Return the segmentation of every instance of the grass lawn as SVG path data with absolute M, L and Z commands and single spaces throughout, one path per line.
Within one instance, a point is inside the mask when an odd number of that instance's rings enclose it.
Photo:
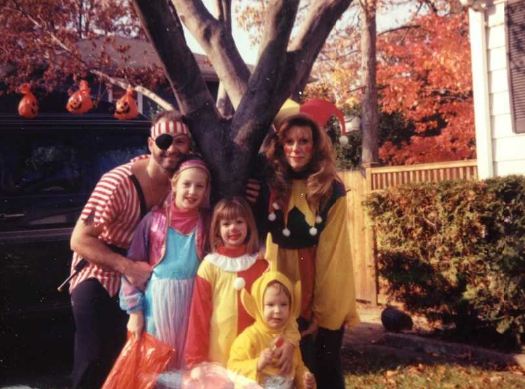
M 390 356 L 386 357 L 382 355 L 373 355 L 365 352 L 343 349 L 343 365 L 345 373 L 346 389 L 368 388 L 375 389 L 387 388 L 392 389 L 437 389 L 456 388 L 475 389 L 479 388 L 486 389 L 506 389 L 525 388 L 525 376 L 523 372 L 513 368 L 506 369 L 496 366 L 477 366 L 466 364 L 442 363 L 426 363 L 415 360 L 411 361 L 403 360 Z

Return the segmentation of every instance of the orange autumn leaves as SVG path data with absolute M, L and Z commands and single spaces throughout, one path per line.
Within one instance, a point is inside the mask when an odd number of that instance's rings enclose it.
M 396 145 L 389 141 L 385 142 L 380 149 L 380 157 L 382 161 L 393 165 L 467 159 L 475 157 L 474 128 L 474 121 L 470 51 L 468 36 L 468 15 L 464 12 L 459 15 L 440 16 L 436 14 L 430 14 L 418 18 L 419 28 L 387 35 L 378 41 L 378 49 L 382 58 L 378 70 L 378 84 L 380 85 L 381 107 L 386 113 L 402 112 L 405 120 L 415 123 L 415 133 L 408 142 Z M 429 132 L 434 136 L 426 136 Z

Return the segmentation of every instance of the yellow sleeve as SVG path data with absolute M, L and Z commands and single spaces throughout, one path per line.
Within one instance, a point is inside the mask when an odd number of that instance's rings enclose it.
M 351 327 L 360 322 L 356 308 L 354 274 L 351 254 L 350 239 L 347 223 L 347 214 L 346 197 L 344 196 L 337 200 L 328 212 L 326 225 L 320 236 L 316 254 L 316 271 L 314 291 L 313 312 L 319 326 L 332 330 L 337 330 L 345 323 Z
M 294 379 L 295 387 L 297 389 L 304 389 L 303 379 L 305 374 L 310 372 L 308 368 L 305 365 L 302 359 L 300 350 L 296 350 L 296 354 L 294 355 L 295 371 L 295 375 Z M 315 383 L 314 389 L 316 389 L 317 385 Z
M 288 325 L 284 332 L 284 336 L 285 340 L 293 344 L 296 348 L 299 347 L 300 342 L 301 338 L 301 335 L 298 329 L 298 324 L 296 320 L 292 320 L 290 324 L 291 325 Z
M 227 365 L 227 369 L 238 375 L 242 376 L 257 382 L 261 378 L 257 371 L 257 365 L 260 353 L 256 344 L 256 342 L 252 341 L 250 337 L 247 333 L 248 328 L 236 338 L 230 350 L 230 356 Z

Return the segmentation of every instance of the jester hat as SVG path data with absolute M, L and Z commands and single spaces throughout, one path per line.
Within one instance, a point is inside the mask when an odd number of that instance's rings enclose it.
M 319 99 L 312 99 L 300 105 L 292 100 L 287 99 L 274 119 L 274 126 L 278 129 L 289 116 L 300 114 L 305 115 L 318 124 L 320 128 L 324 128 L 331 116 L 335 115 L 339 121 L 342 135 L 339 139 L 339 142 L 343 145 L 348 144 L 348 139 L 346 135 L 346 127 L 343 113 L 332 103 L 330 101 Z

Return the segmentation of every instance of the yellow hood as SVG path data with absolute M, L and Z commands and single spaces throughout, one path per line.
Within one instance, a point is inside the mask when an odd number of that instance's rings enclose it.
M 255 325 L 266 332 L 277 333 L 283 332 L 287 327 L 299 317 L 300 313 L 300 308 L 301 295 L 300 284 L 298 281 L 294 286 L 288 278 L 282 273 L 275 271 L 270 271 L 265 273 L 253 283 L 250 294 L 245 288 L 241 293 L 241 300 L 246 310 L 255 320 Z M 291 295 L 290 314 L 285 324 L 280 329 L 272 329 L 267 326 L 263 318 L 263 303 L 264 293 L 268 285 L 271 281 L 278 281 L 287 288 Z

